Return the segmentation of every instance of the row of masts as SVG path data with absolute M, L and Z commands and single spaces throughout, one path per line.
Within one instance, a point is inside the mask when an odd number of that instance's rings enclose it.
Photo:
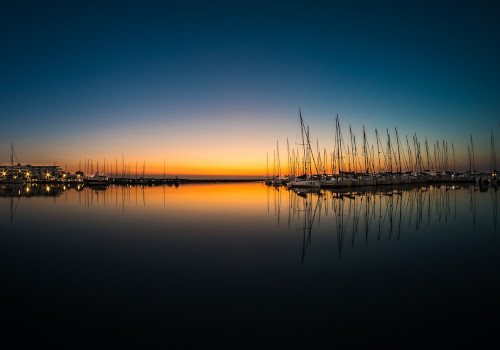
M 138 161 L 135 161 L 135 172 L 132 171 L 132 165 L 130 162 L 126 163 L 123 154 L 122 159 L 119 170 L 118 158 L 115 158 L 115 162 L 111 161 L 106 162 L 106 158 L 104 158 L 101 167 L 99 167 L 99 161 L 95 161 L 96 169 L 95 167 L 96 172 L 94 172 L 94 160 L 90 158 L 85 158 L 84 160 L 83 169 L 82 166 L 82 160 L 79 161 L 78 171 L 84 174 L 106 174 L 110 176 L 108 177 L 115 178 L 131 179 L 135 176 L 136 179 L 140 178 L 145 180 L 146 172 L 146 163 L 147 162 L 143 161 L 142 168 L 142 175 L 139 170 Z M 164 158 L 163 176 L 164 180 L 166 175 L 165 168 L 165 160 Z
M 99 161 L 96 161 L 96 172 L 99 173 L 106 174 L 111 178 L 134 179 L 145 179 L 147 174 L 146 169 L 146 161 L 143 161 L 142 168 L 140 170 L 138 161 L 135 161 L 135 173 L 133 170 L 133 163 L 129 162 L 126 162 L 124 155 L 122 154 L 120 165 L 117 157 L 114 162 L 110 161 L 106 162 L 106 158 L 103 159 L 102 168 L 99 167 Z M 94 174 L 94 160 L 86 157 L 84 160 L 83 169 L 81 159 L 79 162 L 78 171 L 87 174 Z M 163 164 L 163 179 L 166 179 L 166 160 L 164 157 Z
M 379 130 L 375 128 L 375 144 L 369 144 L 365 127 L 362 127 L 362 145 L 358 148 L 356 137 L 349 124 L 349 134 L 346 142 L 342 132 L 338 115 L 335 119 L 335 147 L 329 151 L 325 148 L 321 149 L 317 139 L 315 151 L 311 145 L 309 126 L 305 125 L 300 108 L 299 111 L 299 120 L 301 132 L 301 139 L 297 144 L 298 148 L 290 150 L 289 141 L 287 137 L 287 167 L 284 172 L 281 167 L 279 145 L 277 141 L 275 152 L 274 150 L 272 173 L 269 172 L 269 154 L 267 160 L 267 178 L 280 178 L 284 176 L 303 177 L 309 177 L 325 175 L 362 174 L 366 175 L 375 174 L 422 174 L 431 175 L 460 174 L 457 170 L 455 147 L 453 143 L 441 140 L 430 143 L 426 137 L 422 141 L 415 132 L 413 135 L 401 137 L 396 127 L 392 135 L 388 128 L 385 130 L 386 142 L 382 142 Z M 473 138 L 471 134 L 468 147 L 469 165 L 468 173 L 472 175 L 478 173 L 476 169 Z M 496 173 L 496 155 L 494 143 L 493 132 L 491 132 L 491 148 L 490 173 Z
M 112 178 L 132 179 L 135 175 L 136 180 L 137 178 L 146 179 L 146 161 L 143 161 L 142 168 L 142 177 L 140 172 L 138 161 L 135 161 L 135 174 L 132 170 L 132 163 L 126 162 L 123 152 L 121 158 L 120 169 L 118 158 L 116 157 L 114 162 L 109 160 L 107 161 L 105 157 L 100 165 L 98 160 L 95 161 L 91 158 L 84 158 L 83 163 L 79 159 L 78 168 L 78 172 L 79 172 L 85 175 L 101 174 L 105 174 Z M 13 143 L 10 144 L 10 167 L 21 166 L 15 152 Z M 163 178 L 166 179 L 166 160 L 164 157 L 163 162 Z M 66 166 L 66 173 L 67 171 L 67 164 Z

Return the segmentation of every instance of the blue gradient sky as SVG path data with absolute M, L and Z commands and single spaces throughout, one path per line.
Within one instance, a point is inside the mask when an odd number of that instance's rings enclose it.
M 383 1 L 325 2 L 180 2 L 116 1 L 55 2 L 14 1 L 4 4 L 0 16 L 0 119 L 0 163 L 8 163 L 9 143 L 14 141 L 21 163 L 55 162 L 73 167 L 85 157 L 114 159 L 124 153 L 129 161 L 142 160 L 163 165 L 164 156 L 172 172 L 244 172 L 246 161 L 253 167 L 260 163 L 265 170 L 265 151 L 272 151 L 276 141 L 294 143 L 297 136 L 298 107 L 302 107 L 306 123 L 310 124 L 312 137 L 325 147 L 333 147 L 334 115 L 339 113 L 345 134 L 350 122 L 361 140 L 361 129 L 364 124 L 372 136 L 374 127 L 381 129 L 398 127 L 400 132 L 453 142 L 464 165 L 470 133 L 474 136 L 483 167 L 488 168 L 490 128 L 500 142 L 500 90 L 499 7 L 493 2 L 424 2 L 401 4 Z

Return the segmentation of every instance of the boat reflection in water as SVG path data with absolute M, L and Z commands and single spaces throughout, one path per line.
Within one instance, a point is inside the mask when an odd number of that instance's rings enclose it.
M 324 234 L 325 230 L 336 237 L 336 245 L 339 259 L 341 258 L 343 249 L 346 245 L 367 244 L 373 240 L 400 240 L 406 231 L 413 233 L 423 230 L 431 230 L 433 225 L 449 224 L 453 226 L 457 219 L 457 193 L 460 198 L 459 206 L 468 202 L 469 210 L 467 217 L 475 228 L 476 224 L 476 192 L 491 192 L 491 211 L 493 218 L 493 230 L 496 234 L 497 222 L 497 187 L 477 186 L 465 184 L 460 186 L 454 185 L 423 186 L 384 188 L 374 188 L 370 191 L 330 190 L 311 188 L 294 188 L 287 191 L 287 212 L 282 211 L 283 191 L 276 188 L 269 188 L 273 191 L 274 211 L 278 225 L 285 214 L 289 231 L 301 231 L 303 236 L 301 258 L 303 264 L 309 246 L 311 247 L 314 230 Z M 464 215 L 457 221 L 463 223 Z
M 71 189 L 75 189 L 77 191 L 83 190 L 83 184 L 38 184 L 34 183 L 32 184 L 20 184 L 16 185 L 10 184 L 4 184 L 0 185 L 0 197 L 33 197 L 37 196 L 50 197 L 57 197 L 61 196 L 64 192 Z
M 5 197 L 10 198 L 10 222 L 12 223 L 21 198 L 43 197 L 48 198 L 53 198 L 55 203 L 56 198 L 63 196 L 67 191 L 74 190 L 79 192 L 83 190 L 84 186 L 83 184 L 40 184 L 34 183 L 24 184 L 18 183 L 20 184 L 0 184 L 0 197 Z M 101 186 L 104 191 L 108 186 Z M 96 190 L 99 188 L 93 188 Z
M 0 292 L 4 333 L 15 334 L 19 343 L 30 337 L 39 342 L 61 345 L 63 338 L 89 348 L 97 341 L 126 347 L 201 348 L 211 347 L 234 348 L 292 348 L 323 344 L 329 348 L 428 348 L 498 343 L 497 323 L 489 321 L 500 312 L 499 296 L 500 237 L 497 233 L 497 192 L 494 187 L 456 186 L 429 186 L 335 190 L 304 188 L 269 187 L 259 183 L 226 183 L 222 184 L 188 184 L 180 186 L 136 186 L 112 184 L 104 187 L 48 185 L 0 187 L 0 262 L 4 287 Z

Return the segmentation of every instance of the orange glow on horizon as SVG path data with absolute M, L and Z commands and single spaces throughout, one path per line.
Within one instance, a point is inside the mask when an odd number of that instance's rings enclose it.
M 180 176 L 184 175 L 195 176 L 231 176 L 242 177 L 246 176 L 257 177 L 262 177 L 278 175 L 278 166 L 274 170 L 272 162 L 269 162 L 269 168 L 266 169 L 265 159 L 251 162 L 238 161 L 240 162 L 222 161 L 217 163 L 213 163 L 209 160 L 205 161 L 196 161 L 192 163 L 187 161 L 182 161 L 177 164 L 166 162 L 164 168 L 163 161 L 145 161 L 144 176 L 151 176 L 162 177 L 164 173 L 166 177 Z M 100 172 L 105 172 L 107 175 L 120 176 L 124 173 L 132 178 L 138 177 L 142 177 L 144 162 L 136 161 L 129 161 L 126 160 L 124 166 L 120 160 L 117 165 L 115 161 L 106 163 L 106 170 L 102 166 L 100 161 Z M 342 165 L 342 172 L 352 172 L 363 173 L 365 170 L 365 165 L 359 163 L 355 166 L 344 161 Z M 374 173 L 389 171 L 382 160 L 380 170 L 376 159 L 374 169 L 370 165 L 369 173 Z M 328 161 L 321 169 L 325 169 L 327 174 L 338 173 L 338 167 L 336 163 L 333 167 L 333 173 L 331 161 Z M 286 165 L 281 167 L 280 173 L 282 176 L 292 174 L 295 172 Z M 463 162 L 457 162 L 457 172 L 468 170 Z M 303 166 L 299 163 L 296 167 L 295 171 L 296 175 L 302 175 L 303 171 Z M 71 172 L 79 171 L 78 164 L 73 164 L 67 168 Z M 399 168 L 394 161 L 392 167 L 392 172 L 398 172 Z M 406 164 L 402 164 L 401 169 L 402 173 L 408 171 Z M 421 171 L 427 170 L 427 163 L 424 159 Z M 452 161 L 448 167 L 447 171 L 454 171 Z M 94 172 L 98 169 L 95 161 L 93 165 Z M 313 164 L 313 175 L 317 172 Z M 431 163 L 431 171 L 433 171 L 433 167 Z M 323 170 L 318 172 L 323 174 Z
M 289 116 L 269 115 L 265 119 L 271 121 L 268 125 L 261 116 L 242 116 L 236 113 L 215 120 L 201 120 L 196 123 L 179 121 L 175 123 L 161 122 L 108 128 L 66 139 L 61 142 L 48 145 L 25 145 L 15 152 L 22 155 L 21 164 L 50 165 L 56 164 L 73 173 L 84 168 L 85 159 L 92 159 L 94 173 L 99 162 L 99 171 L 113 176 L 125 174 L 142 178 L 144 161 L 145 163 L 144 175 L 151 177 L 161 177 L 164 173 L 163 161 L 165 158 L 165 174 L 170 177 L 186 175 L 195 176 L 254 176 L 265 177 L 267 173 L 271 176 L 279 171 L 273 169 L 277 139 L 279 142 L 281 174 L 286 175 L 294 172 L 288 170 L 288 157 L 295 155 L 301 159 L 303 153 L 300 137 L 297 136 L 297 120 Z M 326 149 L 326 173 L 332 173 L 332 152 L 335 152 L 333 135 L 334 125 L 328 124 L 319 129 L 318 125 L 311 129 L 315 131 L 314 138 L 320 142 L 320 147 L 313 147 L 314 156 L 318 164 L 318 150 L 321 155 L 321 163 L 325 162 L 323 149 Z M 467 145 L 455 143 L 456 163 L 456 172 L 469 171 Z M 478 151 L 481 147 L 479 139 L 476 149 L 476 169 L 488 168 L 490 152 Z M 377 172 L 379 163 L 377 155 L 376 143 L 372 138 L 367 141 L 370 146 L 370 153 L 375 155 L 373 171 Z M 357 165 L 356 169 L 359 173 L 365 170 L 362 152 L 358 146 Z M 349 171 L 348 160 L 349 152 L 344 149 L 342 171 Z M 447 170 L 454 171 L 454 161 L 450 152 Z M 401 170 L 405 172 L 409 154 L 404 147 L 403 152 L 406 158 Z M 422 145 L 423 168 L 427 168 L 426 154 Z M 381 153 L 381 170 L 387 170 L 384 160 Z M 435 160 L 432 147 L 430 153 L 431 163 Z M 398 171 L 393 157 L 393 172 Z M 334 173 L 338 172 L 338 166 L 333 166 Z M 351 159 L 351 171 L 355 171 Z M 302 169 L 300 163 L 296 169 Z M 295 171 L 300 176 L 302 171 Z

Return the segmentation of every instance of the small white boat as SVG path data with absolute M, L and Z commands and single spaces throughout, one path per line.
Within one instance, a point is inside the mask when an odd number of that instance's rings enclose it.
M 84 183 L 90 185 L 104 185 L 109 184 L 109 179 L 104 174 L 100 174 L 96 173 L 96 174 L 89 176 L 84 179 Z

